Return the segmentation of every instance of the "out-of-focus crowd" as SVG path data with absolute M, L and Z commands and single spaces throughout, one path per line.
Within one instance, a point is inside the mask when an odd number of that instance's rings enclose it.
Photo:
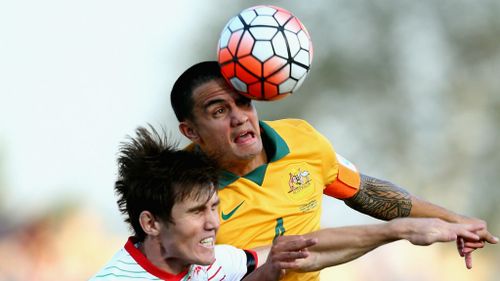
M 0 224 L 0 280 L 7 281 L 23 281 L 27 280 L 36 281 L 63 280 L 67 281 L 86 280 L 100 268 L 125 241 L 125 237 L 118 234 L 113 235 L 105 228 L 101 219 L 95 214 L 78 209 L 64 209 L 41 215 L 21 224 L 13 224 L 2 218 Z

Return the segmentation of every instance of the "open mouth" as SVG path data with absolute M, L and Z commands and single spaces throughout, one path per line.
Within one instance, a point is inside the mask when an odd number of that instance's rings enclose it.
M 214 246 L 214 237 L 209 237 L 202 239 L 200 242 L 200 244 L 204 247 L 209 248 L 213 248 Z
M 252 131 L 243 131 L 245 132 L 241 132 L 234 140 L 235 143 L 245 143 L 253 139 L 254 139 L 255 135 Z

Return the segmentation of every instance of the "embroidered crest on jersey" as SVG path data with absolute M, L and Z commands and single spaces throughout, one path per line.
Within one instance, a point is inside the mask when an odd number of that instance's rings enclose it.
M 287 175 L 288 183 L 289 188 L 287 192 L 288 197 L 294 200 L 300 200 L 313 193 L 314 189 L 314 183 L 311 175 L 306 165 L 298 165 L 294 165 L 288 168 L 287 173 L 288 171 L 288 177 Z
M 307 170 L 305 171 L 301 171 L 300 167 L 296 173 L 290 172 L 289 175 L 289 186 L 290 188 L 289 193 L 294 192 L 294 193 L 298 192 L 297 190 L 304 188 L 311 183 L 310 174 Z

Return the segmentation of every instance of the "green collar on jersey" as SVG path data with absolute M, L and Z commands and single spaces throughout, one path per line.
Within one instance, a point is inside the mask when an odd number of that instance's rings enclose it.
M 281 159 L 287 155 L 290 151 L 288 146 L 281 136 L 272 128 L 269 125 L 262 121 L 258 121 L 261 129 L 261 134 L 263 145 L 269 160 L 268 159 L 269 163 L 277 161 Z M 260 186 L 262 184 L 268 164 L 265 164 L 258 167 L 249 173 L 242 177 L 254 182 Z M 223 171 L 219 177 L 219 189 L 223 188 L 240 178 L 240 177 L 228 171 Z

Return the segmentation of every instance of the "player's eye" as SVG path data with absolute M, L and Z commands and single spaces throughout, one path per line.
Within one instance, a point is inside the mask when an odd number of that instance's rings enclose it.
M 220 108 L 216 108 L 213 112 L 213 114 L 216 118 L 217 117 L 224 114 L 226 110 L 224 107 L 218 107 Z
M 198 216 L 202 215 L 204 213 L 205 209 L 201 208 L 197 208 L 197 209 L 191 211 L 192 214 Z

